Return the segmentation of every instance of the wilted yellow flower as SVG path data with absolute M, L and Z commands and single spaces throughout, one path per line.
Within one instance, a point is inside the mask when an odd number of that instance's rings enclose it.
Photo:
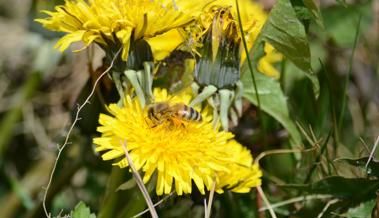
M 231 133 L 215 130 L 211 123 L 211 117 L 202 111 L 203 122 L 188 122 L 184 121 L 183 125 L 173 125 L 170 121 L 165 121 L 158 125 L 152 126 L 147 114 L 147 109 L 141 107 L 137 99 L 125 97 L 123 108 L 111 103 L 109 110 L 112 116 L 101 114 L 99 120 L 100 125 L 97 130 L 103 135 L 93 140 L 97 146 L 96 151 L 107 151 L 101 155 L 104 160 L 116 159 L 115 165 L 123 168 L 128 166 L 121 143 L 126 141 L 128 150 L 137 169 L 143 172 L 143 180 L 146 184 L 155 172 L 157 176 L 156 195 L 169 194 L 174 186 L 177 194 L 180 195 L 192 192 L 192 180 L 202 194 L 211 189 L 214 181 L 220 182 L 216 189 L 220 192 L 223 187 L 231 187 L 242 181 L 247 181 L 251 178 L 241 178 L 241 176 L 250 176 L 254 174 L 252 178 L 256 183 L 250 182 L 236 189 L 236 191 L 249 189 L 259 183 L 260 171 L 253 171 L 254 173 L 248 175 L 245 173 L 241 175 L 237 172 L 242 172 L 238 167 L 233 169 L 234 159 L 238 163 L 247 159 L 243 157 L 239 158 L 238 149 L 229 148 L 229 140 L 233 137 Z M 191 95 L 184 93 L 173 96 L 168 95 L 166 90 L 154 89 L 155 102 L 181 103 L 188 104 L 191 99 Z M 234 179 L 222 181 L 226 175 L 233 175 Z M 247 170 L 252 165 L 247 164 Z M 238 152 L 234 154 L 229 151 Z M 236 169 L 240 171 L 231 172 Z
M 144 39 L 150 44 L 153 54 L 156 59 L 161 59 L 166 56 L 181 43 L 183 42 L 183 38 L 180 34 L 177 29 L 193 21 L 207 2 L 207 0 L 194 0 L 190 2 L 183 0 L 178 0 L 174 1 L 168 0 L 126 0 L 122 1 L 116 0 L 66 0 L 65 5 L 57 6 L 55 12 L 47 11 L 43 11 L 50 16 L 44 19 L 35 20 L 43 24 L 45 28 L 55 31 L 68 33 L 58 41 L 56 45 L 61 51 L 65 50 L 71 43 L 81 41 L 86 45 L 95 42 L 102 46 L 107 47 L 107 42 L 119 43 L 123 47 L 122 56 L 123 60 L 127 60 L 131 41 L 135 41 L 140 39 Z
M 203 40 L 206 32 L 212 29 L 212 49 L 214 58 L 220 44 L 222 31 L 228 37 L 233 37 L 235 41 L 240 42 L 242 37 L 238 22 L 238 14 L 235 0 L 216 0 L 206 7 L 203 13 L 199 19 L 197 25 L 192 25 L 191 33 L 191 37 L 199 41 Z M 239 0 L 239 7 L 243 32 L 249 51 L 253 46 L 255 41 L 267 19 L 267 14 L 259 4 L 251 0 Z M 272 46 L 266 43 L 264 50 L 266 53 L 264 57 L 262 57 L 258 64 L 258 69 L 264 74 L 275 77 L 279 77 L 279 73 L 273 65 L 282 59 L 281 54 L 275 51 Z M 244 50 L 241 50 L 241 63 L 246 60 L 246 55 Z M 231 31 L 235 31 L 232 34 Z
M 252 48 L 257 37 L 266 21 L 268 16 L 263 9 L 261 5 L 251 0 L 239 0 L 239 7 L 243 29 L 246 34 L 245 37 L 247 43 L 248 51 Z M 258 70 L 263 73 L 269 76 L 276 77 L 276 78 L 281 75 L 273 65 L 281 61 L 283 56 L 278 52 L 269 44 L 265 42 L 264 49 L 265 54 L 259 61 L 258 66 Z M 228 0 L 225 2 L 229 2 L 229 5 L 233 5 L 232 7 L 236 7 L 235 0 Z M 242 52 L 241 59 L 242 63 L 246 58 L 245 52 Z M 237 13 L 236 8 L 234 12 Z

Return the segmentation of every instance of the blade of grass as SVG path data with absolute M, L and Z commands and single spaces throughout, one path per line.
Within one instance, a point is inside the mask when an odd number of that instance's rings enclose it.
M 338 122 L 338 128 L 340 129 L 343 124 L 343 116 L 345 111 L 346 99 L 348 85 L 351 73 L 352 73 L 352 68 L 353 60 L 359 36 L 361 22 L 362 14 L 359 14 L 358 23 L 356 29 L 353 47 L 352 53 L 349 61 L 349 65 L 348 72 L 345 79 L 344 89 L 342 99 L 341 111 Z
M 335 104 L 332 103 L 336 101 L 335 100 L 332 93 L 332 85 L 329 78 L 328 74 L 325 69 L 326 69 L 323 62 L 319 59 L 321 70 L 320 72 L 324 74 L 328 90 L 329 94 L 329 103 L 331 111 L 330 112 L 332 117 L 333 135 L 334 140 L 333 144 L 334 148 L 334 155 L 336 155 L 337 147 L 339 143 L 339 127 L 337 123 L 337 117 L 336 113 Z
M 258 108 L 258 117 L 259 115 L 261 125 L 263 130 L 265 130 L 264 125 L 263 119 L 262 118 L 261 105 L 259 97 L 256 79 L 254 73 L 252 62 L 250 58 L 249 52 L 243 30 L 240 12 L 239 7 L 238 0 L 235 0 L 236 4 L 237 13 L 238 17 L 238 24 L 240 29 L 241 37 L 243 44 L 244 49 L 246 56 L 246 60 L 248 63 L 249 70 L 251 75 L 254 87 L 254 92 L 255 90 L 257 100 Z

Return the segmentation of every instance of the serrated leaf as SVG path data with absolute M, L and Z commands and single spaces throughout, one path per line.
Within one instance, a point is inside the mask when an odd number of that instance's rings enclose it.
M 278 50 L 284 54 L 292 61 L 301 69 L 305 71 L 309 70 L 310 66 L 310 51 L 307 40 L 305 30 L 301 22 L 297 19 L 296 14 L 291 4 L 288 0 L 279 0 L 275 5 L 272 10 L 267 21 L 264 26 L 259 36 L 263 40 L 268 42 L 272 45 Z
M 272 78 L 256 72 L 255 76 L 260 103 L 261 109 L 273 117 L 281 123 L 288 131 L 294 144 L 299 145 L 301 142 L 301 137 L 299 132 L 289 115 L 286 98 L 284 94 L 281 89 L 280 85 L 278 81 Z M 257 105 L 256 93 L 253 85 L 251 76 L 249 72 L 243 72 L 241 79 L 244 85 L 244 97 L 252 103 Z M 246 68 L 245 71 L 249 71 Z
M 365 168 L 368 161 L 369 157 L 362 157 L 364 158 L 355 159 L 343 158 L 337 159 L 334 161 L 342 161 L 348 163 L 348 164 L 353 166 L 362 168 L 366 170 L 367 175 L 379 177 L 379 162 L 374 160 L 371 160 L 367 166 L 367 171 Z
M 87 205 L 81 201 L 76 205 L 74 209 L 71 213 L 71 217 L 74 218 L 96 218 L 96 216 L 95 214 L 91 214 L 89 207 L 85 206 Z
M 303 71 L 312 82 L 315 95 L 318 96 L 319 92 L 319 83 L 317 78 L 311 68 L 310 56 L 311 56 L 308 42 L 304 26 L 298 19 L 294 10 L 289 0 L 278 0 L 271 11 L 269 16 L 253 47 L 252 53 L 253 55 L 253 62 L 255 66 L 261 55 L 258 51 L 262 49 L 263 45 L 263 42 L 267 42 L 273 46 L 277 50 L 283 54 L 299 68 Z
M 352 201 L 357 202 L 370 199 L 375 198 L 376 194 L 375 195 L 376 191 L 379 187 L 379 180 L 371 180 L 363 178 L 346 178 L 338 176 L 334 176 L 330 177 L 327 177 L 321 180 L 311 184 L 305 185 L 300 185 L 296 184 L 292 185 L 285 185 L 282 187 L 293 188 L 304 191 L 311 194 L 326 194 L 331 195 L 338 198 L 348 198 Z
M 351 218 L 370 218 L 371 216 L 371 214 L 376 202 L 376 200 L 370 200 L 372 201 L 367 201 L 362 203 L 356 207 L 352 208 L 349 209 L 346 214 L 346 217 Z

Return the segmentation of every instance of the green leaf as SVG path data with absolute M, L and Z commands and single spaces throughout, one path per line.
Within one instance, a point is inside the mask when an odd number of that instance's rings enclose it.
M 311 184 L 301 185 L 284 185 L 281 187 L 294 188 L 300 190 L 305 191 L 311 194 L 326 194 L 331 195 L 338 198 L 350 198 L 350 200 L 354 202 L 358 202 L 364 200 L 372 199 L 376 197 L 376 191 L 379 187 L 379 180 L 371 180 L 363 178 L 346 178 L 338 176 L 330 176 L 332 177 L 327 177 L 321 180 Z
M 298 145 L 301 143 L 301 137 L 299 132 L 289 115 L 286 98 L 280 87 L 280 85 L 278 81 L 272 78 L 259 73 L 255 73 L 257 85 L 258 94 L 259 96 L 261 109 L 273 117 L 281 123 L 288 131 L 291 137 L 293 144 Z M 252 82 L 252 79 L 249 72 L 243 72 L 241 79 L 244 85 L 244 97 L 252 103 L 257 105 L 256 93 Z M 245 71 L 249 71 L 246 68 Z
M 362 203 L 356 207 L 355 208 L 351 208 L 347 211 L 346 216 L 346 217 L 351 218 L 370 218 L 371 216 L 371 214 L 376 202 L 375 200 L 370 200 L 372 201 L 367 201 Z
M 348 164 L 353 166 L 362 168 L 366 170 L 367 175 L 378 177 L 379 177 L 379 162 L 374 160 L 371 160 L 367 166 L 367 169 L 365 169 L 366 167 L 366 163 L 368 162 L 368 158 L 370 157 L 362 157 L 364 158 L 355 159 L 343 158 L 337 159 L 334 161 L 342 161 L 348 163 Z
M 318 7 L 315 3 L 314 0 L 303 0 L 304 5 L 307 7 L 311 14 L 313 19 L 319 26 L 323 28 L 323 20 L 320 11 Z
M 319 92 L 319 83 L 317 78 L 311 68 L 311 63 L 310 59 L 311 55 L 309 46 L 304 26 L 298 19 L 294 10 L 289 0 L 278 0 L 273 8 L 254 45 L 252 50 L 254 67 L 257 63 L 257 62 L 261 56 L 261 51 L 263 46 L 263 42 L 267 42 L 293 62 L 296 66 L 304 72 L 312 82 L 315 95 L 318 96 Z
M 96 218 L 96 216 L 95 214 L 91 214 L 90 209 L 81 201 L 76 205 L 74 210 L 71 213 L 71 217 L 74 218 Z
M 306 77 L 302 70 L 301 70 L 295 66 L 292 62 L 287 62 L 285 66 L 285 70 L 284 73 L 285 73 L 284 80 L 284 87 L 282 82 L 282 86 L 285 91 L 285 92 L 290 90 L 294 88 L 297 81 L 301 80 L 305 77 Z M 321 68 L 321 65 L 320 60 L 324 63 L 326 62 L 327 54 L 327 53 L 322 45 L 322 42 L 320 41 L 313 40 L 310 44 L 311 53 L 312 55 L 311 60 L 311 64 L 312 68 L 315 72 L 319 72 Z

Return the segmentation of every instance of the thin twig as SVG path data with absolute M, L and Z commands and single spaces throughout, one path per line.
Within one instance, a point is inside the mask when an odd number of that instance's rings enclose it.
M 203 199 L 204 205 L 204 218 L 208 218 L 209 217 L 208 214 L 208 208 L 207 210 L 208 207 L 206 199 L 205 198 Z
M 318 199 L 325 199 L 333 197 L 330 195 L 312 195 L 310 196 L 302 196 L 293 198 L 280 202 L 273 204 L 271 204 L 271 207 L 272 209 L 284 206 L 290 204 L 296 203 L 297 202 L 301 202 L 309 200 Z M 259 211 L 264 211 L 269 209 L 266 205 L 265 207 L 259 208 Z
M 211 212 L 213 201 L 215 190 L 216 183 L 215 180 L 212 184 L 212 187 L 210 192 L 209 199 L 207 205 L 206 209 L 205 207 L 206 212 L 206 216 L 204 217 L 209 218 L 210 218 Z
M 162 203 L 167 199 L 172 196 L 175 192 L 174 190 L 173 192 L 172 192 L 168 195 L 166 196 L 162 199 L 156 203 L 155 202 L 154 207 L 156 207 Z M 145 210 L 133 216 L 132 218 L 137 218 L 141 216 L 150 210 L 148 209 Z
M 259 194 L 262 198 L 268 208 L 270 214 L 272 218 L 277 218 L 277 217 L 270 203 L 266 197 L 260 185 L 259 187 L 258 185 L 257 189 Z
M 120 48 L 115 55 L 112 60 L 109 67 L 97 78 L 90 93 L 87 97 L 82 105 L 78 105 L 78 109 L 76 113 L 75 118 L 68 131 L 64 142 L 62 146 L 57 146 L 58 148 L 58 153 L 52 170 L 49 179 L 47 186 L 44 189 L 45 191 L 42 204 L 46 217 L 49 218 L 51 217 L 51 214 L 47 211 L 46 204 L 47 195 L 51 185 L 53 177 L 54 174 L 59 160 L 62 153 L 65 148 L 69 143 L 68 141 L 72 131 L 74 128 L 76 124 L 80 119 L 79 115 L 81 111 L 84 107 L 85 105 L 90 103 L 89 101 L 95 92 L 96 88 L 97 85 L 102 78 L 104 76 L 112 69 L 114 62 L 122 49 L 123 48 Z
M 126 142 L 121 142 L 127 160 L 129 165 L 132 170 L 133 175 L 136 182 L 142 193 L 147 205 L 149 210 L 152 217 L 153 218 L 158 218 L 158 215 L 153 204 L 148 192 L 143 182 L 141 177 L 138 172 L 130 156 L 126 146 Z
M 318 164 L 321 160 L 322 156 L 325 151 L 327 151 L 327 147 L 330 137 L 332 133 L 332 130 L 330 130 L 327 137 L 324 142 L 321 146 L 321 150 L 319 154 L 317 156 L 315 160 L 315 164 L 313 164 L 313 165 L 307 175 L 306 175 L 304 183 L 308 183 L 317 167 L 317 162 Z
M 296 120 L 296 124 L 298 128 L 299 128 L 301 132 L 304 136 L 305 138 L 308 142 L 308 143 L 312 145 L 317 144 L 317 143 L 318 142 L 314 141 L 313 140 L 305 130 L 305 128 L 297 121 Z
M 257 195 L 256 198 L 257 208 L 262 208 L 263 206 L 263 202 L 262 198 L 259 194 L 255 194 Z M 265 218 L 266 216 L 265 217 L 265 212 L 263 211 L 258 211 L 258 218 Z M 256 193 L 258 193 L 258 190 L 256 190 Z
M 322 211 L 318 214 L 317 218 L 321 218 L 332 204 L 336 203 L 340 200 L 338 199 L 332 199 L 334 200 L 330 200 L 325 206 Z
M 266 156 L 276 154 L 280 154 L 297 153 L 303 153 L 315 150 L 316 148 L 317 150 L 317 146 L 314 146 L 308 149 L 275 149 L 267 151 L 260 153 L 254 161 L 254 163 L 258 163 L 259 165 L 259 161 Z
M 375 152 L 379 143 L 379 136 L 378 136 L 375 143 L 373 148 L 370 154 L 366 164 L 365 167 L 366 171 L 370 162 L 373 158 Z

